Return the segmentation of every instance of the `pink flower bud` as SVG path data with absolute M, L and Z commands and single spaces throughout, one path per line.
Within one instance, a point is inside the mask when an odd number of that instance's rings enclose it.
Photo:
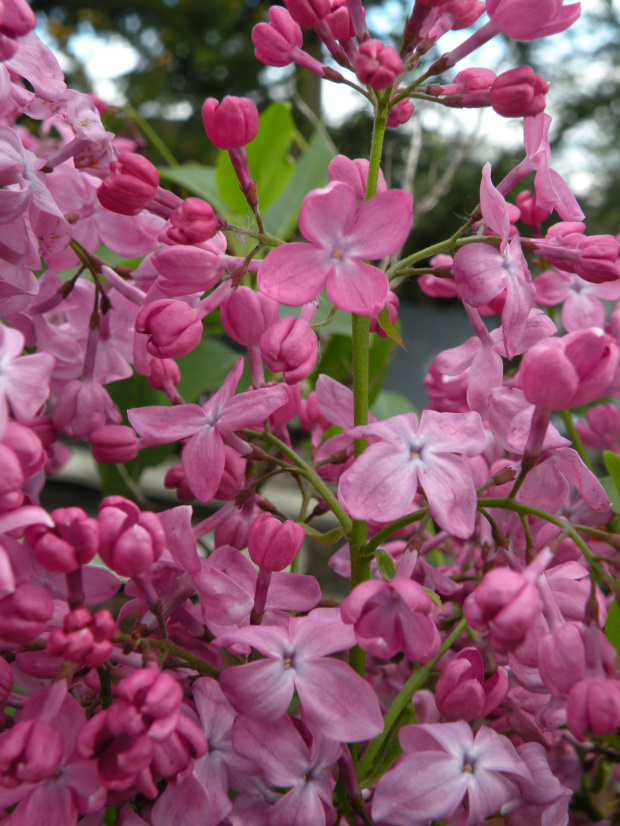
M 505 695 L 508 687 L 508 676 L 506 670 L 500 667 L 491 678 L 485 681 L 483 661 L 479 651 L 473 647 L 462 650 L 445 666 L 437 683 L 435 699 L 439 710 L 448 720 L 473 720 L 486 716 L 497 707 Z
M 136 319 L 136 332 L 148 334 L 147 348 L 148 352 L 157 358 L 176 358 L 187 354 L 195 349 L 201 341 L 203 330 L 202 322 L 200 316 L 184 302 L 176 299 L 161 299 L 143 306 Z
M 45 448 L 48 448 L 58 441 L 59 436 L 57 428 L 54 425 L 52 417 L 48 415 L 38 415 L 29 424 L 29 429 L 36 434 Z
M 304 429 L 312 434 L 312 444 L 316 447 L 321 441 L 322 435 L 331 425 L 330 421 L 325 417 L 321 411 L 318 401 L 316 392 L 312 390 L 307 399 L 301 401 L 298 415 L 300 424 Z
M 0 785 L 6 788 L 14 788 L 23 783 L 37 783 L 53 776 L 59 768 L 63 759 L 64 743 L 61 733 L 48 722 L 38 719 L 28 719 L 18 723 L 0 737 Z
M 156 194 L 159 187 L 159 176 L 157 170 L 146 158 L 135 154 L 125 153 L 110 164 L 111 175 L 103 181 L 97 192 L 98 200 L 104 208 L 119 214 L 131 216 L 138 215 Z
M 177 387 L 181 380 L 181 374 L 177 362 L 172 359 L 155 359 L 149 364 L 150 372 L 148 378 L 149 383 L 153 388 L 169 394 L 170 387 Z
M 47 630 L 47 625 L 53 614 L 53 605 L 48 590 L 36 584 L 23 584 L 18 586 L 14 592 L 0 600 L 0 635 L 4 640 L 24 645 L 29 643 Z
M 562 270 L 575 273 L 591 283 L 602 283 L 620 279 L 620 267 L 616 263 L 620 254 L 620 245 L 618 240 L 609 235 L 593 236 L 584 236 L 585 224 L 577 222 L 560 222 L 550 227 L 545 238 L 534 242 L 534 251 L 546 257 L 552 265 Z
M 249 540 L 249 554 L 252 561 L 261 568 L 270 572 L 276 572 L 281 571 L 292 563 L 302 547 L 305 536 L 303 528 L 298 524 L 288 519 L 282 524 L 279 520 L 267 513 L 263 513 L 254 522 L 250 531 Z
M 381 41 L 369 39 L 360 44 L 359 51 L 354 64 L 355 73 L 361 82 L 366 84 L 377 90 L 384 89 L 392 86 L 397 76 L 403 69 L 403 63 L 397 51 L 392 47 L 386 47 Z
M 50 571 L 67 573 L 75 570 L 91 561 L 99 549 L 99 526 L 97 520 L 90 518 L 80 507 L 58 508 L 50 514 L 56 526 L 52 529 L 42 526 L 33 526 L 26 529 L 26 539 L 30 545 L 38 562 Z
M 295 384 L 310 375 L 316 363 L 318 350 L 318 337 L 306 320 L 289 316 L 282 319 L 267 329 L 260 338 L 260 349 L 263 360 L 269 369 L 274 373 L 283 372 L 285 382 L 289 384 Z
M 208 98 L 203 105 L 202 110 L 203 121 L 208 138 L 217 147 L 224 150 L 228 150 L 244 146 L 255 139 L 258 129 L 258 112 L 256 106 L 250 99 L 230 96 L 226 96 L 220 104 L 215 98 Z
M 177 495 L 180 500 L 189 502 L 194 501 L 196 497 L 191 490 L 189 486 L 181 462 L 168 470 L 165 477 L 164 486 L 168 489 L 176 489 Z
M 293 19 L 303 28 L 312 28 L 316 26 L 324 19 L 331 9 L 330 0 L 284 0 L 284 4 Z
M 132 461 L 138 454 L 138 437 L 132 428 L 122 425 L 105 425 L 94 430 L 89 437 L 93 457 L 97 462 L 105 464 L 118 464 Z
M 570 732 L 579 740 L 584 740 L 588 732 L 598 736 L 614 733 L 620 725 L 620 684 L 616 679 L 585 679 L 577 682 L 569 692 L 567 703 L 567 721 Z
M 36 18 L 31 8 L 25 0 L 4 0 L 0 17 L 0 32 L 10 37 L 15 38 L 23 36 L 36 27 Z
M 280 385 L 285 391 L 288 397 L 288 401 L 277 409 L 269 418 L 270 423 L 275 428 L 285 424 L 298 415 L 301 401 L 301 393 L 299 384 L 290 384 L 284 383 Z
M 217 490 L 215 494 L 214 498 L 222 500 L 229 500 L 235 498 L 244 488 L 246 484 L 246 479 L 245 475 L 247 460 L 231 447 L 225 445 L 225 467 Z
M 183 691 L 179 682 L 167 672 L 161 672 L 153 668 L 137 669 L 130 677 L 121 681 L 118 687 L 117 692 L 120 697 L 134 704 L 144 716 L 153 720 L 159 720 L 172 716 L 177 717 L 183 697 Z
M 516 197 L 516 204 L 521 213 L 520 218 L 522 221 L 530 226 L 537 227 L 550 216 L 549 211 L 537 205 L 535 192 L 534 194 L 527 191 L 523 191 Z
M 11 510 L 19 506 L 23 503 L 24 495 L 22 491 L 22 487 L 24 483 L 24 477 L 20 461 L 16 454 L 11 448 L 4 444 L 0 443 L 0 466 L 3 470 L 0 474 L 0 510 Z
M 120 424 L 122 417 L 116 406 L 103 386 L 95 382 L 73 380 L 68 383 L 56 401 L 53 418 L 56 427 L 72 438 L 86 440 L 96 428 L 109 424 Z
M 521 66 L 501 74 L 491 85 L 489 94 L 492 107 L 496 112 L 504 117 L 518 117 L 535 116 L 544 111 L 546 103 L 545 96 L 549 88 L 549 84 L 542 76 L 535 74 L 531 66 Z
M 396 323 L 398 316 L 399 299 L 397 295 L 391 290 L 388 294 L 386 302 L 388 309 L 389 318 L 392 325 Z M 387 335 L 379 324 L 377 316 L 372 316 L 370 323 L 370 333 L 374 332 L 384 339 Z
M 132 577 L 146 572 L 154 562 L 158 560 L 164 550 L 165 540 L 165 533 L 160 521 L 155 513 L 140 511 L 136 504 L 120 496 L 108 496 L 102 502 L 99 509 L 99 523 L 101 535 L 100 555 L 106 564 L 113 570 L 122 576 Z
M 493 71 L 483 68 L 471 68 L 458 72 L 451 84 L 444 86 L 437 86 L 433 85 L 428 89 L 429 93 L 444 96 L 458 105 L 468 108 L 478 108 L 490 105 L 489 91 L 492 83 L 496 80 L 496 75 Z
M 245 286 L 240 286 L 227 297 L 220 307 L 221 320 L 228 335 L 237 342 L 245 346 L 257 344 L 265 331 L 278 321 L 279 309 L 278 303 L 270 298 Z
M 251 35 L 257 60 L 267 65 L 282 67 L 294 62 L 296 54 L 302 52 L 303 35 L 299 24 L 295 22 L 287 10 L 278 6 L 272 6 L 269 10 L 270 23 L 260 23 L 255 26 Z
M 32 429 L 13 421 L 8 421 L 2 442 L 14 451 L 19 460 L 24 476 L 28 478 L 43 468 L 47 462 L 48 456 L 39 437 Z
M 541 609 L 541 601 L 537 587 L 522 574 L 506 568 L 495 568 L 484 575 L 482 580 L 474 592 L 466 598 L 463 608 L 464 614 L 474 630 L 483 631 L 490 628 L 493 645 L 500 651 L 510 650 L 521 644 L 540 613 Z
M 60 656 L 78 665 L 85 662 L 88 667 L 95 668 L 107 660 L 113 649 L 112 639 L 115 629 L 115 622 L 110 612 L 105 609 L 99 611 L 92 617 L 87 608 L 78 608 L 66 615 L 63 624 L 63 629 L 57 628 L 53 629 L 48 639 L 48 648 L 53 655 Z
M 391 128 L 395 128 L 408 122 L 412 116 L 415 108 L 413 103 L 410 100 L 404 99 L 393 105 L 387 119 L 387 126 Z
M 619 359 L 618 347 L 615 341 L 598 328 L 588 328 L 573 332 L 561 338 L 548 338 L 536 343 L 523 357 L 518 374 L 520 386 L 529 402 L 553 410 L 559 410 L 580 406 L 603 396 L 615 374 Z
M 346 2 L 346 0 L 332 0 L 331 11 L 324 17 L 335 39 L 339 41 L 345 41 L 353 38 L 355 33 Z
M 225 221 L 216 215 L 212 206 L 202 199 L 195 197 L 188 197 L 181 206 L 172 212 L 169 221 L 173 225 L 166 230 L 166 237 L 177 244 L 191 245 L 201 243 L 211 238 L 226 225 Z

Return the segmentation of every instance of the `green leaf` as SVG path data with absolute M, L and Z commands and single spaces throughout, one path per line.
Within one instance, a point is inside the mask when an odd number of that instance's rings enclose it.
M 275 203 L 262 215 L 268 232 L 286 241 L 294 233 L 297 225 L 297 218 L 306 194 L 312 190 L 324 186 L 328 180 L 327 168 L 334 155 L 334 151 L 327 143 L 321 133 L 317 129 L 311 137 L 306 149 L 297 160 L 294 174 L 285 190 Z M 262 205 L 261 193 L 259 188 L 259 196 Z M 348 324 L 350 329 L 350 320 Z
M 398 739 L 398 733 L 401 727 L 405 725 L 416 724 L 418 722 L 414 706 L 411 701 L 400 715 L 397 722 L 398 724 L 390 736 L 383 744 L 373 757 L 372 764 L 368 772 L 363 774 L 360 778 L 360 786 L 362 789 L 367 788 L 376 782 L 390 767 L 403 752 Z M 375 741 L 371 741 L 369 748 L 376 744 Z
M 426 587 L 422 586 L 423 588 L 431 599 L 443 612 L 444 608 L 443 604 L 440 598 L 437 593 Z
M 258 135 L 246 148 L 250 172 L 256 183 L 261 211 L 266 212 L 277 200 L 286 188 L 294 172 L 295 164 L 288 153 L 295 134 L 295 126 L 289 107 L 283 103 L 273 103 L 260 115 Z M 240 214 L 245 214 L 250 211 L 239 186 L 239 182 L 227 151 L 222 151 L 218 157 L 216 168 L 216 177 L 219 195 L 226 204 Z
M 386 335 L 392 339 L 406 352 L 407 352 L 401 337 L 399 333 L 391 322 L 387 305 L 386 305 L 377 316 L 377 320 L 380 326 L 386 334 Z
M 397 570 L 395 563 L 391 555 L 384 548 L 376 548 L 375 557 L 377 563 L 377 567 L 384 580 L 389 581 L 396 576 Z
M 384 420 L 403 413 L 410 412 L 416 412 L 415 406 L 405 397 L 393 391 L 381 391 L 371 407 L 372 413 L 376 416 L 378 420 Z
M 186 402 L 196 402 L 206 390 L 219 387 L 238 360 L 240 356 L 222 341 L 214 338 L 204 338 L 195 350 L 178 360 L 182 378 L 178 390 Z
M 325 533 L 321 533 L 311 526 L 305 523 L 300 523 L 306 535 L 313 540 L 326 544 L 332 544 L 338 541 L 343 535 L 343 531 L 341 527 L 336 527 Z
M 612 477 L 610 476 L 606 476 L 599 479 L 611 504 L 611 510 L 616 514 L 620 514 L 620 495 Z
M 371 340 L 369 355 L 369 404 L 372 406 L 380 393 L 394 355 L 396 350 L 396 344 L 389 338 L 385 338 L 378 336 L 373 336 Z
M 190 163 L 172 167 L 159 167 L 158 170 L 161 178 L 178 184 L 184 187 L 194 194 L 206 200 L 224 217 L 231 220 L 231 210 L 220 200 L 217 184 L 215 167 L 204 166 L 194 163 Z
M 609 608 L 605 628 L 605 635 L 617 651 L 620 659 L 620 610 L 616 599 L 614 599 Z M 617 583 L 620 585 L 620 578 Z

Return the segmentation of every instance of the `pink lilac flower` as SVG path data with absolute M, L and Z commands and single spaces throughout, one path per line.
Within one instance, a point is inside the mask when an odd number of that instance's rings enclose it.
M 182 463 L 191 491 L 202 501 L 209 501 L 215 494 L 224 471 L 225 461 L 224 439 L 230 440 L 234 435 L 233 431 L 246 427 L 261 426 L 267 416 L 288 400 L 285 391 L 279 386 L 250 391 L 235 396 L 234 392 L 243 372 L 243 360 L 240 359 L 218 391 L 203 405 L 185 404 L 172 407 L 152 406 L 128 410 L 130 422 L 139 434 L 152 445 L 164 444 L 181 439 L 188 439 L 182 454 Z M 249 449 L 241 440 L 235 437 L 237 441 Z
M 352 518 L 385 521 L 398 518 L 409 512 L 419 484 L 428 500 L 430 513 L 442 528 L 460 538 L 466 539 L 473 533 L 476 511 L 476 497 L 474 483 L 469 465 L 461 455 L 474 456 L 482 452 L 487 444 L 480 416 L 476 413 L 441 413 L 427 410 L 422 413 L 419 425 L 416 414 L 406 413 L 375 424 L 353 428 L 349 433 L 357 438 L 372 437 L 376 439 L 341 477 L 338 497 Z
M 399 741 L 405 753 L 377 784 L 372 806 L 372 820 L 391 826 L 418 826 L 431 820 L 456 822 L 461 826 L 474 826 L 512 800 L 519 797 L 516 779 L 530 779 L 529 770 L 507 738 L 484 726 L 477 730 L 475 738 L 470 727 L 464 720 L 459 722 L 405 726 L 399 731 Z M 466 796 L 467 808 L 462 807 Z
M 567 331 L 571 332 L 590 327 L 604 327 L 606 315 L 605 308 L 600 299 L 614 301 L 620 300 L 620 281 L 593 283 L 585 280 L 578 275 L 557 270 L 547 270 L 538 276 L 535 281 L 537 303 L 543 306 L 555 306 L 562 303 L 562 321 Z
M 220 685 L 235 708 L 260 720 L 275 721 L 285 713 L 296 689 L 300 699 L 302 720 L 316 728 L 328 739 L 346 742 L 365 740 L 378 735 L 384 727 L 377 697 L 369 684 L 341 660 L 326 656 L 355 646 L 354 628 L 343 623 L 338 609 L 318 608 L 305 617 L 290 617 L 288 628 L 273 626 L 246 627 L 227 634 L 214 642 L 218 646 L 251 645 L 266 658 L 225 669 L 220 676 Z
M 383 309 L 389 289 L 389 282 L 383 271 L 364 262 L 382 258 L 397 251 L 405 241 L 409 233 L 412 216 L 412 195 L 396 190 L 378 194 L 364 203 L 358 211 L 355 189 L 337 180 L 306 195 L 299 217 L 299 226 L 302 234 L 309 243 L 290 243 L 272 250 L 260 267 L 258 281 L 260 291 L 281 303 L 298 306 L 314 300 L 325 286 L 332 302 L 342 309 L 366 316 L 371 316 Z

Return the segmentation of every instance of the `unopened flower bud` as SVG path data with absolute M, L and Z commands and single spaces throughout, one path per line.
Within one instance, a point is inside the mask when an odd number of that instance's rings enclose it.
M 258 343 L 264 332 L 278 321 L 279 307 L 277 302 L 261 293 L 244 286 L 240 286 L 225 299 L 220 308 L 221 320 L 228 335 L 237 342 L 245 346 Z
M 284 0 L 284 4 L 293 19 L 303 28 L 312 28 L 316 26 L 324 19 L 331 9 L 330 0 Z
M 57 628 L 53 629 L 48 640 L 48 648 L 53 655 L 60 656 L 78 665 L 85 661 L 87 666 L 93 668 L 97 667 L 107 660 L 113 649 L 112 638 L 115 628 L 115 622 L 110 612 L 105 609 L 98 611 L 93 617 L 86 608 L 77 608 L 65 616 L 63 623 L 63 629 Z
M 143 306 L 136 319 L 136 332 L 148 334 L 149 338 L 146 345 L 149 353 L 157 358 L 176 358 L 187 354 L 195 349 L 202 339 L 203 328 L 200 316 L 184 302 L 176 299 L 161 299 Z
M 113 174 L 104 180 L 97 191 L 98 200 L 104 208 L 119 214 L 131 216 L 138 215 L 156 194 L 159 187 L 159 175 L 155 167 L 144 157 L 126 152 L 110 164 L 110 168 Z
M 109 424 L 119 424 L 122 420 L 121 414 L 105 388 L 96 382 L 73 380 L 66 385 L 56 402 L 53 419 L 56 427 L 72 438 L 86 440 L 96 428 Z
M 478 650 L 473 648 L 468 648 L 462 650 L 445 666 L 437 683 L 435 699 L 439 710 L 448 720 L 470 720 L 479 719 L 486 716 L 497 707 L 505 695 L 508 687 L 508 676 L 506 670 L 500 667 L 490 679 L 484 680 L 484 668 L 482 658 Z
M 154 562 L 158 560 L 164 550 L 165 534 L 162 524 L 155 513 L 140 511 L 136 504 L 120 496 L 108 496 L 102 502 L 99 509 L 99 521 L 101 536 L 100 554 L 105 563 L 113 570 L 122 576 L 132 577 L 146 572 Z
M 170 489 L 176 489 L 177 495 L 180 500 L 189 502 L 194 501 L 196 497 L 191 490 L 188 483 L 181 462 L 170 468 L 166 474 L 164 481 L 165 488 Z
M 298 524 L 290 520 L 283 523 L 268 513 L 263 513 L 254 522 L 250 531 L 249 544 L 249 554 L 252 561 L 262 569 L 272 572 L 281 571 L 292 563 L 302 547 L 305 536 L 303 528 Z
M 48 722 L 38 719 L 28 719 L 18 723 L 0 737 L 0 785 L 7 789 L 14 788 L 24 783 L 35 784 L 53 776 L 59 768 L 63 759 L 64 743 L 61 733 Z
M 258 112 L 254 103 L 248 98 L 226 96 L 220 104 L 215 98 L 208 98 L 203 105 L 202 110 L 203 121 L 208 138 L 217 147 L 224 150 L 228 150 L 244 146 L 255 139 L 258 129 Z
M 4 640 L 24 645 L 29 643 L 47 630 L 47 625 L 53 614 L 53 604 L 48 590 L 38 585 L 25 583 L 17 586 L 15 591 L 0 600 L 0 635 Z
M 404 99 L 393 105 L 387 119 L 387 126 L 391 128 L 395 128 L 408 122 L 412 116 L 415 108 L 413 103 L 409 99 Z
M 26 529 L 26 538 L 31 547 L 38 562 L 50 571 L 69 573 L 90 562 L 99 549 L 99 526 L 96 519 L 91 518 L 80 507 L 57 508 L 51 515 L 56 527 L 33 526 Z
M 402 61 L 396 50 L 392 47 L 387 47 L 380 41 L 370 39 L 360 44 L 359 51 L 354 64 L 355 73 L 361 82 L 376 90 L 384 89 L 392 86 L 397 76 L 403 69 Z
M 489 94 L 491 105 L 496 112 L 504 117 L 518 117 L 535 116 L 544 111 L 546 103 L 546 94 L 549 88 L 549 84 L 542 76 L 535 74 L 531 66 L 521 66 L 503 73 L 494 80 L 490 87 Z
M 267 329 L 260 338 L 260 349 L 263 360 L 269 369 L 274 373 L 284 372 L 284 379 L 287 384 L 295 384 L 308 376 L 314 368 L 317 359 L 318 345 L 318 337 L 306 320 L 289 315 Z
M 94 430 L 89 437 L 93 458 L 98 462 L 104 464 L 120 464 L 132 461 L 138 454 L 138 437 L 132 428 L 122 425 L 105 425 Z
M 520 220 L 532 227 L 537 227 L 550 216 L 549 211 L 537 205 L 536 196 L 528 191 L 523 191 L 516 197 L 516 205 L 520 211 Z
M 215 214 L 213 207 L 205 201 L 196 197 L 188 197 L 181 206 L 172 212 L 169 221 L 173 225 L 166 230 L 166 237 L 177 244 L 192 245 L 204 242 L 211 238 L 221 229 L 226 226 L 226 222 Z

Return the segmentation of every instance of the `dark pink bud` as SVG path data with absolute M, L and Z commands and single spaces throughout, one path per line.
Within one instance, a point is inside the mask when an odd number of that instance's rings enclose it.
M 330 421 L 325 417 L 321 411 L 315 390 L 309 394 L 307 399 L 301 401 L 300 408 L 298 415 L 301 426 L 307 431 L 312 433 L 314 430 L 318 429 L 322 432 L 328 429 L 331 425 Z
M 225 464 L 224 471 L 217 490 L 214 497 L 215 499 L 228 500 L 235 498 L 244 488 L 246 484 L 246 479 L 245 474 L 247 462 L 245 458 L 232 448 L 225 446 Z
M 172 212 L 169 220 L 172 226 L 167 229 L 166 234 L 169 239 L 175 243 L 188 245 L 201 243 L 211 238 L 227 223 L 217 216 L 212 206 L 202 199 L 195 197 L 188 197 L 181 206 Z
M 118 464 L 132 461 L 138 454 L 138 437 L 132 428 L 122 425 L 106 425 L 94 430 L 89 437 L 93 458 L 98 462 L 105 464 Z
M 215 98 L 208 98 L 203 105 L 202 110 L 203 121 L 208 138 L 217 147 L 224 150 L 228 150 L 244 146 L 255 139 L 258 129 L 258 112 L 256 106 L 250 99 L 230 96 L 226 96 L 220 104 Z
M 240 286 L 227 297 L 220 307 L 221 320 L 228 335 L 236 341 L 245 346 L 258 343 L 261 337 L 266 330 L 278 321 L 279 309 L 278 303 L 270 298 L 245 286 Z
M 112 639 L 115 629 L 115 622 L 110 612 L 105 609 L 99 611 L 92 617 L 87 608 L 79 608 L 72 611 L 64 617 L 63 629 L 56 628 L 52 630 L 48 642 L 48 648 L 53 655 L 60 656 L 76 664 L 81 664 L 84 660 L 86 665 L 92 668 L 97 667 L 107 660 L 113 649 Z
M 54 410 L 54 425 L 72 438 L 86 440 L 96 428 L 109 424 L 120 424 L 122 417 L 106 389 L 96 382 L 73 380 L 67 384 L 58 398 Z
M 97 191 L 98 200 L 104 208 L 116 213 L 131 216 L 139 214 L 156 194 L 159 187 L 159 176 L 155 167 L 144 157 L 126 152 L 109 165 L 113 174 L 104 180 Z
M 398 315 L 399 300 L 397 295 L 393 291 L 389 291 L 386 301 L 388 309 L 389 318 L 392 325 L 395 325 Z M 370 332 L 374 332 L 384 339 L 387 335 L 379 324 L 377 316 L 372 316 L 370 323 Z
M 172 359 L 155 359 L 149 364 L 150 372 L 148 378 L 149 384 L 155 389 L 165 392 L 169 394 L 169 388 L 178 386 L 181 380 L 181 374 L 177 362 Z
M 408 122 L 412 116 L 415 108 L 413 103 L 409 100 L 405 99 L 396 103 L 391 109 L 387 119 L 387 126 L 391 128 L 395 128 Z
M 468 621 L 473 628 L 480 631 L 490 629 L 493 644 L 501 651 L 511 650 L 522 643 L 528 631 L 533 625 L 541 611 L 541 601 L 537 587 L 522 574 L 506 568 L 496 568 L 485 574 L 476 590 L 468 596 L 462 609 Z
M 330 0 L 284 0 L 284 4 L 292 17 L 302 28 L 312 28 L 316 26 L 324 19 L 331 9 Z
M 53 604 L 48 591 L 43 587 L 32 584 L 19 584 L 14 592 L 0 600 L 0 638 L 12 643 L 27 644 L 47 630 L 47 625 L 53 614 Z
M 269 420 L 272 426 L 276 428 L 290 421 L 298 414 L 301 402 L 301 393 L 299 384 L 291 385 L 283 382 L 280 386 L 284 389 L 288 397 L 288 401 L 280 407 L 270 416 Z
M 57 771 L 62 761 L 64 746 L 63 738 L 59 731 L 46 721 L 35 719 L 30 719 L 18 723 L 0 738 L 0 785 L 6 788 L 13 788 L 23 783 L 37 783 L 53 776 Z
M 0 509 L 5 510 L 10 510 L 20 506 L 25 498 L 22 489 L 24 481 L 23 473 L 20 461 L 16 454 L 11 448 L 4 444 L 0 443 L 0 466 L 3 470 L 0 474 Z
M 386 47 L 381 41 L 369 39 L 360 44 L 359 51 L 354 64 L 355 73 L 361 82 L 367 84 L 372 88 L 378 90 L 390 87 L 403 69 L 402 61 L 396 50 L 392 47 Z
M 25 478 L 29 477 L 43 468 L 47 462 L 48 456 L 40 439 L 32 429 L 13 421 L 8 421 L 4 435 L 3 443 L 12 449 L 18 458 Z
M 66 573 L 73 571 L 92 560 L 99 548 L 99 526 L 97 520 L 91 518 L 79 507 L 57 509 L 50 514 L 55 523 L 55 529 L 40 526 L 33 526 L 26 529 L 26 538 L 40 564 L 44 566 L 47 570 Z
M 29 428 L 37 435 L 45 448 L 49 448 L 58 441 L 59 436 L 57 428 L 54 425 L 52 417 L 48 415 L 41 415 L 35 417 L 29 424 Z
M 615 733 L 620 725 L 620 683 L 615 679 L 585 679 L 577 682 L 569 692 L 567 703 L 567 721 L 570 732 L 579 740 L 584 740 L 588 732 L 598 736 Z
M 154 562 L 158 560 L 164 550 L 165 540 L 165 532 L 157 515 L 150 512 L 141 512 L 135 503 L 120 496 L 109 496 L 102 501 L 99 511 L 99 521 L 101 536 L 100 556 L 108 566 L 122 576 L 135 576 L 146 572 Z
M 25 0 L 4 0 L 0 16 L 0 32 L 3 34 L 13 38 L 24 36 L 36 26 L 36 18 L 31 8 Z
M 615 341 L 598 328 L 587 328 L 567 335 L 562 338 L 548 338 L 536 343 L 523 357 L 519 371 L 519 382 L 528 402 L 553 410 L 558 410 L 580 406 L 603 396 L 615 374 L 620 355 Z
M 282 524 L 279 520 L 267 513 L 263 513 L 254 522 L 250 531 L 249 542 L 249 555 L 253 562 L 261 568 L 271 572 L 281 571 L 292 563 L 302 547 L 305 536 L 303 528 L 298 524 L 288 519 Z
M 496 80 L 496 75 L 493 71 L 483 68 L 470 68 L 457 73 L 451 84 L 444 86 L 428 86 L 429 93 L 445 96 L 456 104 L 468 108 L 478 108 L 490 105 L 489 91 L 492 83 Z
M 269 11 L 270 23 L 260 23 L 255 26 L 251 35 L 257 60 L 267 65 L 282 67 L 294 62 L 295 54 L 302 50 L 303 40 L 303 35 L 299 24 L 295 22 L 287 10 L 278 6 L 272 6 Z
M 496 112 L 504 117 L 518 117 L 535 116 L 544 111 L 546 103 L 545 96 L 549 88 L 549 84 L 542 76 L 535 74 L 531 66 L 521 66 L 503 73 L 491 84 L 489 94 L 492 107 Z
M 330 12 L 326 15 L 325 19 L 335 39 L 339 41 L 345 41 L 353 38 L 355 33 L 346 2 L 346 0 L 332 0 L 332 7 Z
M 196 499 L 188 484 L 187 479 L 183 470 L 182 464 L 179 463 L 168 470 L 165 477 L 164 486 L 168 489 L 176 489 L 178 498 L 183 501 L 191 502 Z
M 282 319 L 267 329 L 260 338 L 260 349 L 263 360 L 269 369 L 274 373 L 283 372 L 285 382 L 289 384 L 295 384 L 310 375 L 316 363 L 318 350 L 318 337 L 306 320 L 289 316 Z
M 183 691 L 179 682 L 166 672 L 161 672 L 154 668 L 138 669 L 129 677 L 121 681 L 117 690 L 118 695 L 134 704 L 143 715 L 154 720 L 177 715 L 183 698 Z
M 537 205 L 535 192 L 534 194 L 527 191 L 523 191 L 516 197 L 516 204 L 520 211 L 520 219 L 530 226 L 537 227 L 550 216 L 550 212 Z
M 461 651 L 444 667 L 436 687 L 436 702 L 438 710 L 449 720 L 473 720 L 486 716 L 497 707 L 505 695 L 508 687 L 508 678 L 506 670 L 500 667 L 489 680 L 484 681 L 484 668 L 482 658 L 478 650 L 473 648 L 468 648 Z
M 146 345 L 149 353 L 157 358 L 176 358 L 187 354 L 195 349 L 202 339 L 203 328 L 200 316 L 184 302 L 176 299 L 160 299 L 142 307 L 136 319 L 136 332 L 148 334 L 149 338 Z

